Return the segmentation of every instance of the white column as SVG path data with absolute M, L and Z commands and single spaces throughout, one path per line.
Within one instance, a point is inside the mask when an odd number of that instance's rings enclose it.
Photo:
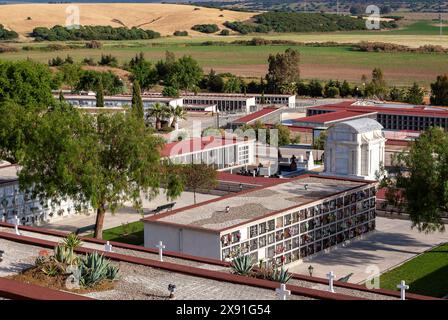
M 356 167 L 356 175 L 360 176 L 361 175 L 362 167 L 362 151 L 361 146 L 357 146 L 355 154 L 356 162 L 355 169 Z

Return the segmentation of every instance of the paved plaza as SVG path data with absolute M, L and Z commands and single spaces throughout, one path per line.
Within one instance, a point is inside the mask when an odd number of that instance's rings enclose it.
M 43 228 L 65 231 L 76 231 L 78 228 L 94 224 L 96 215 L 93 213 L 89 215 L 81 214 L 63 218 L 61 220 L 53 222 L 49 224 L 42 225 Z M 124 223 L 139 221 L 143 216 L 130 206 L 125 206 L 113 214 L 111 212 L 107 212 L 104 222 L 104 230 L 122 225 Z M 159 206 L 173 202 L 177 202 L 173 208 L 176 209 L 195 204 L 194 203 L 192 192 L 183 192 L 179 198 L 169 202 L 161 189 L 161 193 L 157 197 L 150 201 L 143 199 L 143 207 L 145 212 L 152 210 Z M 197 203 L 209 200 L 218 197 L 214 195 L 197 193 L 196 195 Z
M 339 248 L 310 259 L 304 259 L 304 263 L 290 268 L 291 272 L 303 274 L 308 274 L 308 268 L 311 264 L 314 268 L 314 275 L 325 278 L 328 271 L 333 271 L 338 279 L 352 273 L 354 274 L 349 278 L 349 282 L 356 283 L 362 282 L 368 277 L 370 273 L 366 273 L 367 268 L 374 266 L 379 268 L 380 272 L 382 273 L 425 251 L 438 244 L 448 241 L 448 235 L 445 233 L 434 233 L 430 234 L 420 233 L 415 229 L 411 229 L 411 222 L 407 220 L 394 219 L 377 217 L 377 226 L 376 231 L 365 238 L 354 242 L 343 248 Z

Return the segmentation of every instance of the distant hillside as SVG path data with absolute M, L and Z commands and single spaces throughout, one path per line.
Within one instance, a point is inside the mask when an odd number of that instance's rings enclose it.
M 145 3 L 127 3 L 63 4 L 40 4 L 0 5 L 0 22 L 7 30 L 13 30 L 23 37 L 31 33 L 35 27 L 45 27 L 50 28 L 56 25 L 65 25 L 67 16 L 66 10 L 70 6 L 76 5 L 80 10 L 80 24 L 86 26 L 90 25 L 150 29 L 158 32 L 162 35 L 171 35 L 177 30 L 181 31 L 186 30 L 192 35 L 197 35 L 201 33 L 191 30 L 191 27 L 198 24 L 216 24 L 220 29 L 224 28 L 223 23 L 227 21 L 243 21 L 251 18 L 255 13 L 249 13 L 199 7 L 188 5 Z
M 441 9 L 444 12 L 448 12 L 448 0 L 443 0 L 439 1 L 433 0 L 377 0 L 373 2 L 369 2 L 364 0 L 339 0 L 338 2 L 334 0 L 244 0 L 207 0 L 194 2 L 199 5 L 212 7 L 227 8 L 234 8 L 242 10 L 262 10 L 292 12 L 350 12 L 352 7 L 360 7 L 357 9 L 365 13 L 366 6 L 374 4 L 381 8 L 382 14 L 388 14 L 393 11 L 426 12 L 437 12 Z

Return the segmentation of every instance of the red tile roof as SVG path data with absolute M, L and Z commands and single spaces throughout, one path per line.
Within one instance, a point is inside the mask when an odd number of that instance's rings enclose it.
M 426 106 L 418 106 L 400 107 L 399 105 L 395 106 L 389 106 L 387 107 L 379 105 L 380 106 L 361 106 L 353 105 L 352 106 L 353 102 L 344 102 L 346 103 L 324 105 L 311 107 L 309 109 L 323 110 L 332 111 L 338 111 L 342 110 L 360 112 L 376 112 L 380 114 L 412 115 L 416 116 L 439 117 L 448 117 L 448 109 L 444 108 L 439 108 L 436 110 L 430 109 Z
M 341 110 L 339 111 L 331 112 L 300 118 L 293 120 L 297 122 L 317 123 L 321 123 L 323 124 L 327 122 L 331 122 L 341 120 L 348 120 L 353 118 L 357 118 L 361 116 L 366 116 L 373 113 L 366 111 L 351 111 Z
M 177 141 L 166 144 L 161 152 L 161 156 L 164 157 L 172 156 L 191 153 L 196 152 L 203 150 L 215 148 L 226 145 L 236 144 L 243 141 L 243 139 L 208 136 L 209 137 L 193 138 L 187 140 Z
M 265 107 L 265 108 L 250 114 L 242 117 L 233 121 L 235 123 L 248 123 L 252 121 L 267 115 L 278 110 L 280 108 L 274 107 Z

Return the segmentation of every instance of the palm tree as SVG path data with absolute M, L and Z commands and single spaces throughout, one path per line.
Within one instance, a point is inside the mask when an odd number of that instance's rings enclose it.
M 161 120 L 165 115 L 165 108 L 158 102 L 153 105 L 149 112 L 149 116 L 154 117 L 156 120 L 156 130 L 160 130 L 161 128 Z
M 176 125 L 180 119 L 186 119 L 186 112 L 183 108 L 179 106 L 173 107 L 171 106 L 169 109 L 169 113 L 172 118 L 171 127 L 175 129 Z

